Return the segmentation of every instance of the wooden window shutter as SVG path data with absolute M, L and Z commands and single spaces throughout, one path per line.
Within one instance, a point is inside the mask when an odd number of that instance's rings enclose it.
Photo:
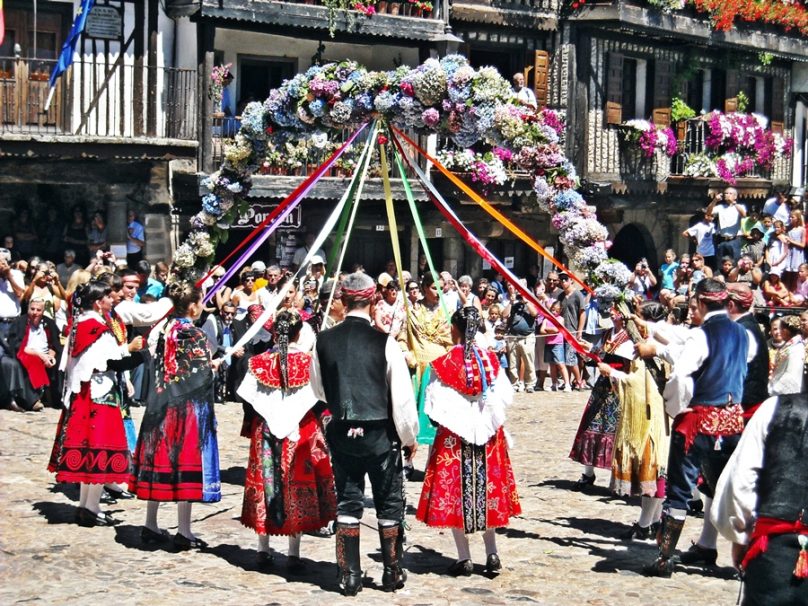
M 671 122 L 671 93 L 672 85 L 673 65 L 671 61 L 663 60 L 656 60 L 654 64 L 654 80 L 653 95 L 654 103 L 652 113 L 652 119 L 654 123 L 659 126 L 669 126 Z
M 771 130 L 776 133 L 783 134 L 785 127 L 784 121 L 785 117 L 784 104 L 785 88 L 783 78 L 777 77 L 771 78 L 771 93 L 772 97 L 771 102 Z
M 730 113 L 738 110 L 738 94 L 740 85 L 739 74 L 738 70 L 730 69 L 726 71 L 724 113 Z
M 539 109 L 547 106 L 550 57 L 548 52 L 543 50 L 536 50 L 534 53 L 534 91 Z
M 622 124 L 622 96 L 623 64 L 624 58 L 622 54 L 610 52 L 608 56 L 607 87 L 607 91 L 605 110 L 606 124 Z

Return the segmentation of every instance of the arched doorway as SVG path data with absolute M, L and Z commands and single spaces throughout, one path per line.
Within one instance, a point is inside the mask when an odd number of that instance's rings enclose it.
M 633 270 L 637 262 L 642 258 L 646 258 L 650 268 L 655 274 L 658 269 L 658 261 L 653 237 L 647 228 L 642 224 L 631 223 L 621 228 L 617 234 L 609 251 L 609 256 L 624 263 L 629 269 Z

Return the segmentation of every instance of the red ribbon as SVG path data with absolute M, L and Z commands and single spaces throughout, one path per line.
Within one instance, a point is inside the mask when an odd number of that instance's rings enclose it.
M 576 338 L 544 306 L 529 289 L 522 285 L 517 277 L 489 251 L 485 247 L 460 221 L 451 210 L 446 207 L 446 203 L 437 195 L 431 184 L 424 183 L 425 189 L 436 206 L 441 213 L 473 249 L 498 272 L 527 300 L 537 307 L 540 312 L 572 346 L 578 354 L 588 357 L 597 363 L 601 361 L 599 357 L 584 348 Z M 413 167 L 412 161 L 404 152 L 400 142 L 395 135 L 391 133 L 392 140 L 409 166 Z

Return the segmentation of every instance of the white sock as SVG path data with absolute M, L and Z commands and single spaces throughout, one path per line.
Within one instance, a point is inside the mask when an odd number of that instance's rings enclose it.
M 483 539 L 485 545 L 486 555 L 497 554 L 496 539 L 495 529 L 487 529 L 483 534 Z
M 88 485 L 84 483 L 80 483 L 80 492 L 79 507 L 84 508 L 86 507 L 88 491 Z
M 337 523 L 342 524 L 358 524 L 360 520 L 352 516 L 342 515 L 337 516 Z
M 268 553 L 270 552 L 269 543 L 269 536 L 265 534 L 258 534 L 258 552 Z
M 467 560 L 471 560 L 468 538 L 461 529 L 456 528 L 452 528 L 452 534 L 455 542 L 458 555 L 458 561 Z
M 87 489 L 86 508 L 96 514 L 100 512 L 100 500 L 103 489 L 103 484 L 90 484 Z
M 704 497 L 704 516 L 701 534 L 696 543 L 701 547 L 707 549 L 716 549 L 718 532 L 710 520 L 710 509 L 712 502 L 712 498 Z
M 672 508 L 668 510 L 667 515 L 672 518 L 681 521 L 686 519 L 687 515 L 687 510 L 683 509 L 674 509 Z
M 654 513 L 653 522 L 659 522 L 661 519 L 664 502 L 664 498 L 655 499 L 657 502 L 656 508 Z
M 584 474 L 587 476 L 594 476 L 595 474 L 595 470 L 594 466 L 590 465 L 585 465 L 584 468 Z
M 301 540 L 301 534 L 297 534 L 295 535 L 290 535 L 288 538 L 289 547 L 288 550 L 288 557 L 299 557 Z
M 379 528 L 380 527 L 389 527 L 399 525 L 400 522 L 396 520 L 384 519 L 379 519 L 377 520 Z
M 146 516 L 145 527 L 155 532 L 161 532 L 158 525 L 157 518 L 158 510 L 160 503 L 156 501 L 147 501 L 146 510 Z
M 655 520 L 658 504 L 662 502 L 661 498 L 643 496 L 641 500 L 641 510 L 638 525 L 643 528 L 648 528 Z
M 178 502 L 178 533 L 189 539 L 194 539 L 195 537 L 191 531 L 191 516 L 192 502 Z

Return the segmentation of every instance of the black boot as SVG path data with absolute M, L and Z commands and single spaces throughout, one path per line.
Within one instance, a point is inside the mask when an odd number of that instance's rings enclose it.
M 336 558 L 338 566 L 339 582 L 343 595 L 348 596 L 354 596 L 362 590 L 362 572 L 360 566 L 360 527 L 359 523 L 339 523 L 335 523 L 336 544 Z
M 643 573 L 647 576 L 670 577 L 674 569 L 674 564 L 673 554 L 683 528 L 685 520 L 678 520 L 668 516 L 663 516 L 662 523 L 658 536 L 659 550 L 659 556 L 654 562 L 648 565 L 643 568 Z
M 384 569 L 382 580 L 383 591 L 392 592 L 403 587 L 406 580 L 406 571 L 401 568 L 401 564 L 403 557 L 403 530 L 400 523 L 393 526 L 379 526 L 379 532 Z

